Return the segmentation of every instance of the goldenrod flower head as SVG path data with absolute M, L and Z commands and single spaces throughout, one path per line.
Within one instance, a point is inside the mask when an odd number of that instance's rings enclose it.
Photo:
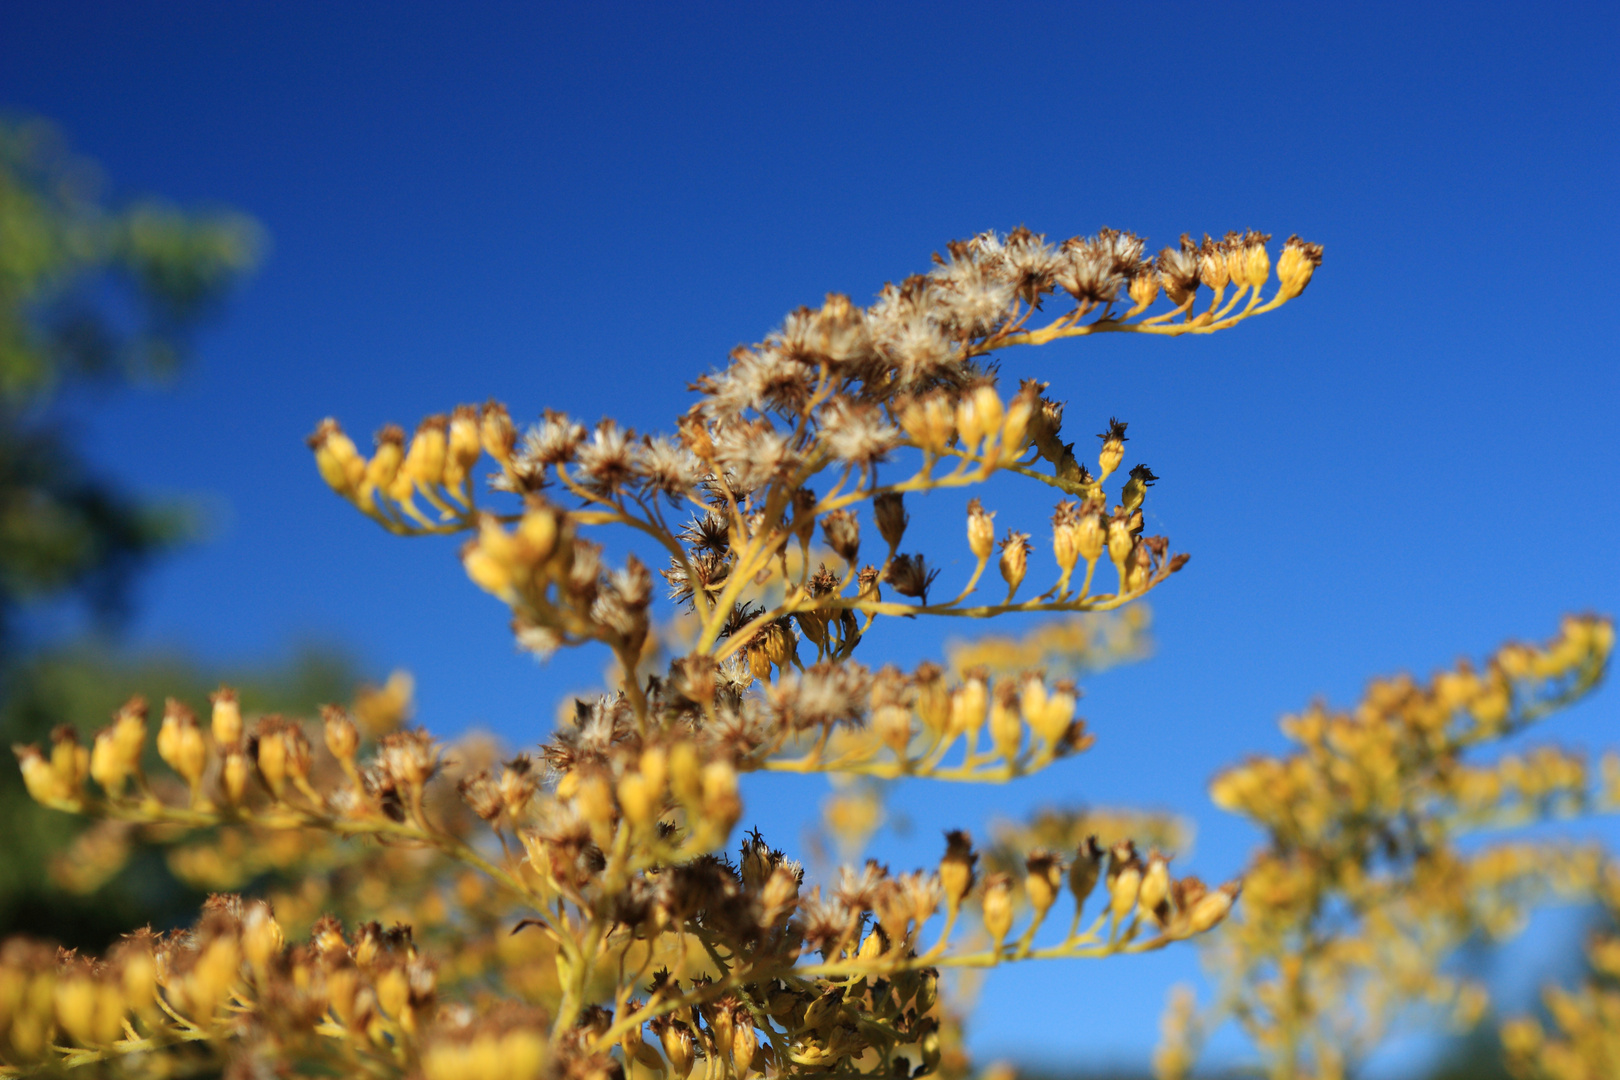
M 967 736 L 977 732 L 984 722 L 988 698 L 988 686 L 980 673 L 970 673 L 951 694 L 948 733 L 954 736 Z
M 338 761 L 351 762 L 358 750 L 360 741 L 358 729 L 346 710 L 336 706 L 322 706 L 321 712 L 323 721 L 323 737 L 326 748 Z
M 993 512 L 986 512 L 978 499 L 971 499 L 967 507 L 967 531 L 969 546 L 974 556 L 982 562 L 989 559 L 995 545 Z
M 1161 283 L 1170 300 L 1179 307 L 1187 304 L 1193 299 L 1199 284 L 1201 261 L 1198 245 L 1188 234 L 1183 234 L 1178 248 L 1167 247 L 1159 254 L 1156 263 Z
M 1277 264 L 1277 271 L 1281 295 L 1286 298 L 1296 297 L 1302 293 L 1311 281 L 1315 269 L 1321 264 L 1323 253 L 1322 245 L 1305 242 L 1296 235 L 1291 235 L 1285 243 Z
M 444 481 L 448 449 L 447 430 L 450 422 L 445 415 L 434 415 L 422 420 L 411 440 L 401 467 L 401 476 L 412 481 L 419 489 L 428 490 L 441 486 Z
M 1024 724 L 1020 709 L 1018 688 L 1010 682 L 1003 680 L 996 684 L 989 715 L 989 729 L 992 740 L 1002 756 L 1010 762 L 1016 760 L 1022 747 Z
M 1124 442 L 1128 441 L 1126 434 L 1127 424 L 1112 417 L 1107 430 L 1097 436 L 1102 442 L 1098 460 L 1099 464 L 1098 483 L 1105 481 L 1119 466 L 1123 458 L 1124 450 Z
M 985 929 L 995 947 L 999 949 L 1010 931 L 1014 917 L 1011 890 L 1011 879 L 1005 873 L 995 873 L 986 879 L 982 902 L 982 913 Z
M 517 439 L 517 432 L 505 405 L 492 399 L 481 408 L 479 415 L 479 437 L 482 449 L 503 466 L 510 466 Z
M 1129 295 L 1136 310 L 1144 310 L 1152 304 L 1157 297 L 1160 290 L 1160 274 L 1151 267 L 1146 267 L 1131 278 L 1128 288 Z
M 1143 912 L 1160 925 L 1164 924 L 1169 914 L 1169 900 L 1171 885 L 1167 858 L 1155 849 L 1150 854 L 1142 879 L 1138 902 Z
M 1053 852 L 1042 849 L 1030 853 L 1026 860 L 1025 892 L 1035 913 L 1037 919 L 1043 919 L 1054 904 L 1063 884 L 1064 876 L 1061 859 Z
M 1007 408 L 1000 434 L 1000 453 L 997 460 L 1009 461 L 1021 454 L 1030 441 L 1032 427 L 1044 409 L 1038 385 L 1026 380 Z
M 1122 507 L 1127 515 L 1133 513 L 1142 506 L 1147 488 L 1152 486 L 1158 477 L 1154 475 L 1149 467 L 1144 464 L 1139 464 L 1130 469 L 1130 478 L 1124 486 L 1122 493 Z
M 327 418 L 320 423 L 316 430 L 306 441 L 315 454 L 317 467 L 323 479 L 334 491 L 351 498 L 365 477 L 366 461 L 335 419 Z
M 946 833 L 947 849 L 939 868 L 938 875 L 948 911 L 955 912 L 974 884 L 978 855 L 973 851 L 971 834 L 963 830 L 954 830 Z
M 1009 596 L 1016 592 L 1027 572 L 1028 556 L 1032 549 L 1029 534 L 1010 530 L 1000 544 L 999 570 L 1009 587 Z
M 207 762 L 207 750 L 197 718 L 190 708 L 170 697 L 166 702 L 165 709 L 156 744 L 160 756 L 168 766 L 194 786 L 200 782 Z
M 210 698 L 212 708 L 210 730 L 217 746 L 222 747 L 236 743 L 243 737 L 243 723 L 238 696 L 235 690 L 222 685 Z

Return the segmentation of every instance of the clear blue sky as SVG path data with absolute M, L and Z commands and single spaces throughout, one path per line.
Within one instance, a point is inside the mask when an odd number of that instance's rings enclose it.
M 539 668 L 511 650 L 504 609 L 466 584 L 450 542 L 398 541 L 369 526 L 318 484 L 300 438 L 327 413 L 359 432 L 495 394 L 527 417 L 548 406 L 658 429 L 685 404 L 687 380 L 830 289 L 865 298 L 958 235 L 1024 224 L 1058 238 L 1111 224 L 1167 243 L 1183 230 L 1296 232 L 1327 246 L 1326 261 L 1303 300 L 1213 339 L 1077 341 L 1004 358 L 1009 372 L 1049 379 L 1080 432 L 1116 414 L 1131 421 L 1131 450 L 1162 477 L 1149 506 L 1192 564 L 1156 601 L 1157 657 L 1094 680 L 1084 708 L 1101 740 L 1093 754 L 1011 792 L 909 791 L 902 801 L 920 827 L 915 858 L 931 858 L 940 826 L 1055 799 L 1166 804 L 1200 821 L 1196 869 L 1217 880 L 1239 867 L 1253 837 L 1208 807 L 1203 785 L 1219 764 L 1280 743 L 1274 719 L 1317 695 L 1348 703 L 1370 673 L 1434 667 L 1512 637 L 1546 636 L 1564 610 L 1620 608 L 1620 390 L 1615 347 L 1620 18 L 1608 5 L 1358 4 L 912 6 L 100 4 L 8 1 L 0 11 L 0 108 L 52 117 L 129 192 L 240 206 L 265 222 L 275 248 L 173 391 L 127 394 L 78 409 L 97 461 L 145 492 L 205 497 L 216 509 L 217 537 L 173 559 L 144 586 L 133 638 L 228 660 L 267 656 L 309 637 L 344 642 L 375 673 L 400 664 L 417 672 L 423 720 L 441 732 L 481 723 L 522 744 L 546 729 L 557 694 L 589 684 L 600 657 Z M 1152 1040 L 1164 986 L 1197 968 L 1186 951 L 1144 962 L 997 973 L 986 992 L 977 1046 L 1059 1058 L 1141 1057 Z M 1588 746 L 1611 742 L 1618 698 L 1611 691 L 1559 722 L 1558 734 Z M 885 643 L 901 659 L 933 652 L 938 631 L 913 626 Z M 920 515 L 959 530 L 960 504 L 942 497 Z M 1033 1001 L 1062 1001 L 1073 1019 L 1054 1034 Z M 780 806 L 802 789 L 760 786 L 755 799 Z M 793 841 L 789 812 L 769 808 L 760 819 Z

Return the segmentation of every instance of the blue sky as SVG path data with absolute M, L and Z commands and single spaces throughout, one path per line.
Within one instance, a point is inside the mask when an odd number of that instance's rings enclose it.
M 1253 836 L 1208 807 L 1203 786 L 1220 763 L 1281 745 L 1274 719 L 1317 695 L 1348 703 L 1371 673 L 1437 667 L 1510 638 L 1549 635 L 1562 611 L 1620 609 L 1620 389 L 1614 337 L 1619 15 L 1597 3 L 1536 10 L 1494 4 L 869 6 L 270 4 L 136 6 L 11 0 L 0 12 L 0 108 L 54 118 L 128 192 L 241 207 L 264 221 L 274 249 L 174 387 L 73 404 L 100 466 L 147 492 L 205 499 L 215 536 L 169 562 L 143 586 L 133 642 L 177 645 L 223 661 L 273 655 L 307 639 L 344 643 L 374 673 L 402 664 L 418 675 L 423 720 L 440 732 L 480 723 L 521 744 L 545 731 L 557 696 L 592 682 L 600 656 L 537 666 L 511 649 L 504 610 L 466 583 L 449 542 L 396 540 L 369 526 L 318 484 L 300 438 L 328 413 L 358 432 L 495 395 L 525 418 L 548 406 L 659 429 L 686 403 L 686 381 L 830 289 L 865 299 L 959 235 L 1022 224 L 1059 238 L 1110 224 L 1168 243 L 1182 231 L 1298 233 L 1328 248 L 1312 289 L 1284 310 L 1209 339 L 1076 341 L 1003 357 L 1007 372 L 1050 380 L 1077 432 L 1117 415 L 1131 421 L 1132 453 L 1162 476 L 1149 507 L 1192 564 L 1154 603 L 1158 655 L 1091 681 L 1084 709 L 1101 741 L 1089 756 L 1014 790 L 904 792 L 920 840 L 892 842 L 896 858 L 931 858 L 940 827 L 1054 800 L 1159 803 L 1200 822 L 1194 867 L 1216 879 L 1239 867 Z M 996 974 L 974 1040 L 986 1054 L 1039 1047 L 1054 1059 L 1144 1057 L 1167 983 L 1197 972 L 1191 950 L 1146 961 Z M 1559 736 L 1592 747 L 1613 741 L 1613 691 L 1556 721 Z M 790 802 L 819 788 L 760 785 L 761 822 L 792 838 Z M 941 629 L 908 625 L 882 639 L 889 656 L 910 660 L 938 650 Z M 961 501 L 943 496 L 915 513 L 957 536 Z M 1068 1001 L 1074 1020 L 1054 1036 L 1028 1001 Z

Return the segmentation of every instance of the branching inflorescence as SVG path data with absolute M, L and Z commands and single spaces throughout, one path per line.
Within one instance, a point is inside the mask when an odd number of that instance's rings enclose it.
M 520 433 L 504 405 L 463 406 L 405 433 L 385 427 L 368 459 L 331 419 L 310 438 L 321 476 L 364 514 L 398 535 L 468 533 L 461 556 L 470 579 L 510 607 L 517 643 L 544 657 L 560 647 L 598 642 L 617 658 L 617 686 L 576 706 L 538 752 L 504 762 L 468 743 L 449 751 L 426 733 L 331 706 L 316 726 L 274 715 L 247 720 L 230 690 L 216 696 L 207 725 L 178 701 L 165 707 L 154 748 L 175 779 L 150 774 L 145 703 L 131 702 L 86 748 L 66 729 L 46 748 L 17 748 L 30 793 L 48 805 L 153 832 L 199 880 L 283 836 L 307 838 L 268 866 L 294 883 L 276 902 L 218 895 L 192 931 L 134 935 L 101 960 L 50 956 L 23 942 L 0 952 L 0 1059 L 11 1072 L 108 1060 L 154 1076 L 225 1059 L 434 1080 L 555 1076 L 921 1075 L 941 1067 L 939 975 L 1020 960 L 1145 952 L 1206 932 L 1228 916 L 1239 890 L 1172 874 L 1167 856 L 1122 836 L 1076 835 L 1078 818 L 1005 829 L 984 867 L 968 833 L 951 831 L 937 868 L 897 874 L 871 861 L 809 888 L 802 867 L 753 831 L 736 844 L 740 773 L 770 770 L 984 782 L 1025 776 L 1090 746 L 1074 683 L 1029 670 L 867 667 L 854 657 L 879 617 L 1109 612 L 1147 595 L 1187 562 L 1164 537 L 1144 535 L 1143 505 L 1157 477 L 1142 463 L 1125 469 L 1126 424 L 1103 424 L 1095 457 L 1064 438 L 1064 406 L 1036 382 L 1002 386 L 988 358 L 997 350 L 1107 332 L 1177 336 L 1221 331 L 1300 295 L 1322 250 L 1290 237 L 1273 269 L 1264 234 L 1182 242 L 1149 259 L 1139 237 L 1109 230 L 1056 245 L 1022 228 L 951 244 L 929 272 L 886 287 L 868 308 L 834 294 L 693 384 L 698 398 L 669 435 L 643 436 L 609 419 L 590 428 L 556 412 Z M 966 504 L 967 580 L 947 581 L 909 529 L 908 498 L 982 484 L 1001 473 L 1057 489 L 1048 537 L 998 529 L 978 497 Z M 413 927 L 314 918 L 314 903 L 338 906 L 370 895 Z M 655 572 L 633 552 L 615 564 L 593 535 L 611 525 L 666 563 Z M 679 611 L 667 633 L 653 617 L 660 587 Z M 311 926 L 307 942 L 288 944 L 281 922 Z

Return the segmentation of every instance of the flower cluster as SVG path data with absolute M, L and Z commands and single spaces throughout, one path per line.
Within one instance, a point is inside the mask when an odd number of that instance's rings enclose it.
M 1286 756 L 1255 758 L 1216 777 L 1210 793 L 1217 804 L 1257 823 L 1267 839 L 1247 870 L 1243 910 L 1211 947 L 1212 969 L 1220 974 L 1221 994 L 1205 1021 L 1166 1024 L 1174 1038 L 1161 1052 L 1161 1076 L 1183 1076 L 1196 1058 L 1184 1041 L 1222 1015 L 1236 1018 L 1260 1052 L 1271 1076 L 1336 1078 L 1345 1075 L 1415 1008 L 1439 1009 L 1465 1026 L 1477 1022 L 1488 1003 L 1483 988 L 1451 974 L 1444 961 L 1474 935 L 1500 938 L 1520 928 L 1530 907 L 1552 897 L 1586 897 L 1603 881 L 1606 856 L 1587 842 L 1485 838 L 1485 831 L 1607 806 L 1607 794 L 1594 789 L 1581 755 L 1550 745 L 1476 761 L 1488 748 L 1590 691 L 1604 673 L 1615 636 L 1611 621 L 1585 616 L 1566 619 L 1557 637 L 1542 645 L 1509 644 L 1478 668 L 1465 661 L 1423 685 L 1406 676 L 1374 681 L 1356 709 L 1340 713 L 1319 705 L 1283 721 L 1283 731 L 1299 748 Z
M 551 411 L 525 431 L 497 401 L 382 430 L 369 457 L 330 419 L 309 440 L 322 479 L 364 514 L 398 535 L 465 533 L 460 559 L 471 581 L 510 608 L 517 643 L 542 656 L 567 645 L 604 645 L 617 663 L 603 694 L 575 701 L 540 745 L 510 757 L 473 738 L 451 747 L 403 724 L 409 687 L 395 682 L 313 719 L 250 715 L 227 688 L 205 709 L 131 701 L 85 746 L 70 729 L 17 752 L 28 789 L 42 804 L 102 819 L 77 848 L 87 868 L 114 861 L 135 842 L 162 842 L 182 877 L 226 891 L 272 877 L 267 897 L 216 896 L 192 931 L 134 936 L 97 962 L 10 944 L 0 978 L 0 1061 L 15 1072 L 115 1058 L 133 1076 L 226 1066 L 240 1075 L 306 1070 L 441 1080 L 648 1077 L 957 1074 L 962 1056 L 954 1012 L 941 1003 L 941 977 L 1016 961 L 1144 953 L 1203 934 L 1226 921 L 1242 889 L 1171 871 L 1186 838 L 1173 821 L 1128 815 L 1044 816 L 1023 827 L 1001 825 L 983 858 L 966 831 L 950 830 L 938 866 L 897 872 L 869 860 L 810 883 L 802 866 L 755 831 L 736 842 L 748 772 L 822 772 L 872 783 L 905 777 L 1001 782 L 1045 768 L 1092 745 L 1073 677 L 1142 650 L 1144 620 L 1123 611 L 1186 565 L 1164 537 L 1145 534 L 1144 502 L 1159 477 L 1125 455 L 1128 425 L 1111 417 L 1093 442 L 1065 430 L 1065 405 L 1040 382 L 1002 383 L 992 353 L 1109 331 L 1183 337 L 1224 330 L 1300 295 L 1322 251 L 1292 237 L 1273 263 L 1264 234 L 1234 233 L 1149 254 L 1141 237 L 1110 230 L 1056 244 L 1022 229 L 951 243 L 929 271 L 888 286 L 865 308 L 832 294 L 694 382 L 695 400 L 666 435 L 642 435 L 609 418 L 591 427 Z M 854 656 L 885 616 L 987 617 L 1015 611 L 1065 614 L 1024 641 L 955 648 L 952 665 L 871 666 Z M 910 514 L 928 494 L 976 487 L 963 515 L 967 580 L 946 577 L 951 555 L 921 545 Z M 1049 531 L 997 530 L 990 479 L 1052 488 Z M 992 561 L 1000 581 L 979 595 Z

